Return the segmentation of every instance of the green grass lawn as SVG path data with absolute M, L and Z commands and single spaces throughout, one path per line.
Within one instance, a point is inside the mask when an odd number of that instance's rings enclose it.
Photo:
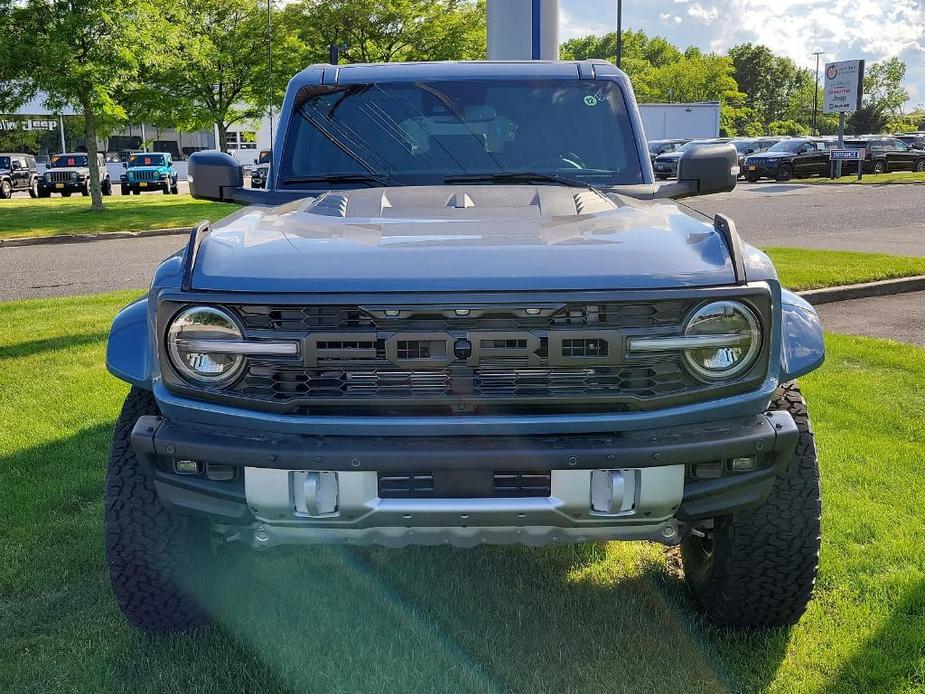
M 824 539 L 817 595 L 803 621 L 790 631 L 766 634 L 724 633 L 702 624 L 682 587 L 674 554 L 654 545 L 609 543 L 535 549 L 514 547 L 381 549 L 295 548 L 260 554 L 236 548 L 201 589 L 217 625 L 193 636 L 153 637 L 138 634 L 122 621 L 108 586 L 101 534 L 103 476 L 112 425 L 127 388 L 104 372 L 103 353 L 110 320 L 131 292 L 85 298 L 0 304 L 0 553 L 0 692 L 401 692 L 463 691 L 572 692 L 822 692 L 838 694 L 923 691 L 925 680 L 925 350 L 884 341 L 830 335 L 824 369 L 802 380 L 820 446 L 824 496 Z
M 871 173 L 865 173 L 859 182 L 856 173 L 851 175 L 841 177 L 834 179 L 823 177 L 804 179 L 799 179 L 799 183 L 828 184 L 852 184 L 871 185 L 894 184 L 925 183 L 925 172 L 915 172 L 906 171 L 902 172 L 893 172 L 876 175 Z
M 145 194 L 140 196 L 115 196 L 104 199 L 106 210 L 100 213 L 89 212 L 89 198 L 78 197 L 64 198 L 56 196 L 46 199 L 15 198 L 0 201 L 0 238 L 50 236 L 66 234 L 145 230 L 149 229 L 191 226 L 204 219 L 215 221 L 240 208 L 233 204 L 196 200 L 187 194 L 171 196 L 156 194 Z
M 772 258 L 783 285 L 795 291 L 905 277 L 925 274 L 925 257 L 910 257 L 871 253 L 775 247 L 762 249 Z

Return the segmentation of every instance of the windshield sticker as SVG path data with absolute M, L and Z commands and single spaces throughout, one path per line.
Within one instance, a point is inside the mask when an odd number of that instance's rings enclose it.
M 588 95 L 584 97 L 584 101 L 585 105 L 589 107 L 593 107 L 597 105 L 599 101 L 597 97 L 593 95 Z

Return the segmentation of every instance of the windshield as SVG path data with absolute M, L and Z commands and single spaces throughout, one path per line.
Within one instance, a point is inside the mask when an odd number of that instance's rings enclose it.
M 88 159 L 86 155 L 57 155 L 52 157 L 48 167 L 86 167 Z
M 590 186 L 642 183 L 642 170 L 620 87 L 609 81 L 534 80 L 528 81 L 489 80 L 481 81 L 408 82 L 303 88 L 298 96 L 282 159 L 281 176 L 282 186 L 305 187 L 319 177 L 363 176 L 398 185 L 441 184 L 453 176 L 522 173 L 547 174 Z
M 756 141 L 733 141 L 732 143 L 736 149 L 738 153 L 743 153 L 750 149 L 756 150 L 760 147 Z
M 133 154 L 129 157 L 128 164 L 130 167 L 151 166 L 159 167 L 165 165 L 165 158 L 163 154 L 145 153 L 141 153 L 139 154 Z
M 11 164 L 11 158 L 4 156 L 0 156 L 0 169 L 9 169 Z
M 796 152 L 807 143 L 805 141 L 795 140 L 784 140 L 777 143 L 768 149 L 769 152 L 790 152 L 788 153 Z

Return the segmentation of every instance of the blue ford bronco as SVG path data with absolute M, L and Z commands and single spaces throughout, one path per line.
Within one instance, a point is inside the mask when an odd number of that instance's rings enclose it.
M 125 171 L 120 178 L 121 195 L 133 194 L 138 195 L 142 192 L 159 190 L 166 194 L 178 194 L 178 174 L 173 165 L 170 153 L 156 152 L 134 152 L 129 155 Z
M 148 631 L 184 630 L 206 622 L 195 579 L 206 554 L 235 540 L 260 550 L 291 543 L 483 545 L 645 540 L 679 546 L 687 582 L 706 615 L 718 624 L 756 628 L 793 624 L 804 611 L 813 591 L 820 545 L 820 488 L 812 428 L 796 378 L 820 366 L 824 357 L 821 327 L 812 306 L 782 287 L 768 256 L 741 241 L 731 220 L 721 215 L 706 222 L 688 215 L 671 199 L 735 188 L 737 151 L 722 142 L 689 148 L 679 160 L 677 181 L 656 183 L 631 85 L 623 73 L 604 61 L 509 63 L 432 63 L 309 67 L 291 80 L 283 107 L 266 190 L 244 188 L 241 165 L 222 152 L 197 152 L 189 162 L 191 192 L 196 198 L 239 202 L 246 206 L 220 222 L 196 226 L 185 248 L 158 266 L 149 293 L 117 315 L 108 341 L 107 368 L 132 386 L 115 429 L 106 485 L 105 521 L 108 564 L 115 595 L 129 622 Z

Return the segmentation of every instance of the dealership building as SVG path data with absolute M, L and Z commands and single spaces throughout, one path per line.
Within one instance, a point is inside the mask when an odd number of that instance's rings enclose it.
M 39 94 L 13 113 L 0 114 L 0 133 L 5 143 L 0 149 L 11 149 L 41 156 L 70 151 L 86 150 L 82 117 L 69 107 L 58 110 L 48 108 L 44 95 Z M 97 140 L 98 150 L 107 154 L 107 159 L 114 162 L 124 160 L 126 152 L 142 150 L 169 152 L 177 160 L 182 160 L 195 151 L 215 148 L 218 140 L 217 130 L 181 131 L 174 128 L 160 128 L 140 123 L 127 126 Z M 254 164 L 260 150 L 270 149 L 270 120 L 266 118 L 261 121 L 249 121 L 238 123 L 229 128 L 227 135 L 228 152 L 244 164 Z

